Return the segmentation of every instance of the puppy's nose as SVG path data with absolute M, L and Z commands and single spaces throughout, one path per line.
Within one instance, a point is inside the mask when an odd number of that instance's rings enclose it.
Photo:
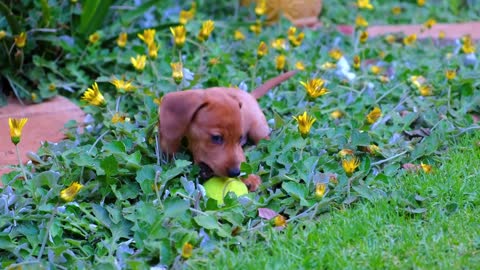
M 229 168 L 228 171 L 228 176 L 231 177 L 235 177 L 239 175 L 240 175 L 240 169 L 238 168 Z

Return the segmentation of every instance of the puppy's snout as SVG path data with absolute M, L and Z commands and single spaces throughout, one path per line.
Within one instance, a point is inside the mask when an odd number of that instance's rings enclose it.
M 229 168 L 228 171 L 228 176 L 231 177 L 235 177 L 240 175 L 240 169 L 236 167 L 232 168 Z

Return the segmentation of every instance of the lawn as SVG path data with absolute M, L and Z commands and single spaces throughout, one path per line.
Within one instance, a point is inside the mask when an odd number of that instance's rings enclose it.
M 271 228 L 260 234 L 252 233 L 246 244 L 241 246 L 223 246 L 207 260 L 200 258 L 192 263 L 192 268 L 210 268 L 214 265 L 221 269 L 399 269 L 476 269 L 480 263 L 480 225 L 478 221 L 479 210 L 480 144 L 480 134 L 473 136 L 463 136 L 459 140 L 451 141 L 452 147 L 442 155 L 434 172 L 430 174 L 419 173 L 411 173 L 392 179 L 386 188 L 386 196 L 319 216 L 311 216 L 299 222 L 294 222 L 281 232 Z M 417 211 L 405 210 L 413 206 Z
M 368 37 L 366 22 L 385 23 L 425 23 L 424 28 L 432 27 L 437 21 L 465 21 L 479 11 L 467 1 L 427 1 L 423 6 L 413 1 L 392 2 L 372 1 L 373 9 L 358 4 L 325 2 L 324 27 L 316 30 L 295 28 L 285 18 L 269 27 L 261 7 L 238 7 L 230 3 L 213 5 L 208 1 L 186 2 L 178 6 L 175 1 L 145 1 L 137 7 L 128 1 L 91 1 L 79 2 L 73 1 L 29 1 L 0 3 L 2 39 L 0 71 L 3 91 L 0 98 L 5 103 L 4 91 L 26 102 L 40 102 L 58 94 L 65 95 L 82 108 L 87 115 L 85 123 L 68 122 L 65 128 L 67 139 L 60 142 L 43 144 L 30 162 L 1 177 L 0 200 L 0 267 L 132 269 L 205 267 L 232 268 L 285 268 L 290 265 L 305 268 L 472 268 L 479 263 L 478 208 L 478 124 L 475 120 L 480 112 L 478 44 L 468 36 L 455 40 L 445 40 L 441 36 L 420 41 L 414 36 L 390 35 L 383 37 Z M 300 72 L 259 100 L 272 130 L 271 139 L 245 147 L 247 161 L 241 165 L 242 173 L 260 175 L 263 181 L 258 191 L 239 197 L 230 192 L 221 204 L 207 196 L 196 165 L 185 150 L 169 161 L 162 155 L 157 142 L 158 109 L 162 96 L 169 92 L 223 85 L 249 91 L 267 80 L 294 68 Z M 356 24 L 355 35 L 343 35 L 330 26 L 334 23 Z M 401 4 L 402 20 L 386 19 L 379 11 L 391 9 Z M 12 141 L 22 147 L 21 134 L 13 134 Z M 41 19 L 33 19 L 25 10 L 37 11 Z M 19 133 L 29 133 L 28 125 Z

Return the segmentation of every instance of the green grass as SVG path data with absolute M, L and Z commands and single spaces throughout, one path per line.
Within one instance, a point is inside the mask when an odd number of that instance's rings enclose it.
M 209 268 L 214 264 L 216 268 L 237 269 L 403 269 L 476 269 L 480 264 L 480 224 L 478 220 L 480 213 L 479 203 L 480 175 L 480 133 L 473 136 L 465 136 L 443 156 L 435 171 L 431 174 L 411 173 L 391 180 L 388 196 L 373 203 L 362 202 L 349 209 L 335 211 L 311 220 L 305 220 L 288 225 L 286 229 L 280 232 L 272 229 L 264 233 L 264 241 L 253 239 L 242 248 L 234 251 L 225 249 L 211 257 L 208 262 Z M 418 214 L 412 214 L 405 210 L 405 205 L 417 206 Z

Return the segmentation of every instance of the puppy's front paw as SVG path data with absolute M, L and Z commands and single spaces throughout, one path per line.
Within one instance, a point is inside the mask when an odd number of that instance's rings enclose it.
M 260 177 L 257 175 L 251 174 L 246 178 L 242 179 L 242 180 L 247 186 L 250 192 L 256 191 L 261 183 L 262 182 Z

